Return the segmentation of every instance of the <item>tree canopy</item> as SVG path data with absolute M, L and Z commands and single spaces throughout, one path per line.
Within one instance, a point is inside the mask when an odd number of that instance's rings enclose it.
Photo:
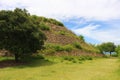
M 103 43 L 99 45 L 98 46 L 99 50 L 102 52 L 110 52 L 110 54 L 111 56 L 111 52 L 114 52 L 115 51 L 115 47 L 116 47 L 114 43 L 110 42 L 105 42 L 107 43 Z
M 43 34 L 38 26 L 38 23 L 37 25 L 30 16 L 31 16 L 25 9 L 21 10 L 23 9 L 16 8 L 14 11 L 4 10 L 0 11 L 0 49 L 5 49 L 9 51 L 15 55 L 15 59 L 17 62 L 19 58 L 20 59 L 23 56 L 27 55 L 31 55 L 31 54 L 36 52 L 36 50 L 38 50 L 42 48 L 44 44 L 44 40 L 46 39 L 45 35 Z

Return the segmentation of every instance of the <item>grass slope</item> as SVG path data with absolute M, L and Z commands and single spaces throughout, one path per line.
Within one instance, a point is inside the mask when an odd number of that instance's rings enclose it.
M 42 60 L 35 63 L 31 65 L 15 67 L 11 67 L 0 69 L 0 80 L 120 80 L 120 72 L 118 59 L 114 58 L 115 59 L 112 58 L 108 59 L 98 59 L 89 61 L 85 61 L 85 62 L 81 64 L 77 63 L 68 63 L 70 64 L 62 63 L 58 62 L 53 64 L 54 63 L 48 62 L 44 62 L 44 64 Z

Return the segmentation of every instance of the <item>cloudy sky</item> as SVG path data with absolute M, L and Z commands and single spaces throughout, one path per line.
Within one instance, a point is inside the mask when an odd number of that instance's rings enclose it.
M 12 10 L 17 7 L 20 8 L 26 8 L 31 14 L 35 14 L 40 16 L 51 17 L 49 18 L 54 18 L 63 22 L 67 28 L 71 30 L 77 34 L 77 35 L 81 35 L 85 36 L 86 41 L 90 43 L 97 44 L 103 42 L 113 42 L 117 44 L 120 44 L 120 0 L 0 0 L 0 10 Z

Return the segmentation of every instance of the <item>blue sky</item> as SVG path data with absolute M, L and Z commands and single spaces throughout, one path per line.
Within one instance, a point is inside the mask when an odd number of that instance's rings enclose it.
M 54 18 L 64 23 L 67 28 L 71 30 L 78 35 L 83 35 L 85 38 L 86 42 L 90 43 L 97 44 L 104 42 L 113 42 L 116 44 L 120 44 L 120 0 L 0 0 L 0 10 L 14 10 L 16 7 L 21 8 L 26 8 L 31 14 L 35 14 L 39 16 L 44 16 L 50 18 Z

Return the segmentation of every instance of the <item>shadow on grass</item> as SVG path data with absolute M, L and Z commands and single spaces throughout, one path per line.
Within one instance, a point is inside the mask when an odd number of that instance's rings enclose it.
M 0 68 L 5 68 L 9 67 L 18 68 L 23 69 L 21 68 L 25 68 L 32 67 L 30 68 L 34 67 L 47 66 L 49 66 L 55 64 L 55 63 L 50 61 L 46 59 L 37 57 L 36 59 L 36 57 L 32 58 L 34 57 L 30 58 L 24 61 L 20 61 L 16 63 L 14 59 L 7 59 L 0 61 Z

